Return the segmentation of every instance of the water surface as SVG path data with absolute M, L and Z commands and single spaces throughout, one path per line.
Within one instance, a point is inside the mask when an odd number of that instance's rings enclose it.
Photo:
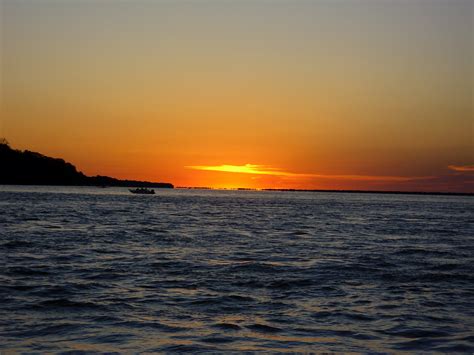
M 222 351 L 380 352 L 429 351 L 472 353 L 474 349 L 474 254 L 473 197 L 321 193 L 176 190 L 158 190 L 155 196 L 133 195 L 121 188 L 0 187 L 0 351 L 39 352 L 95 351 L 99 352 Z

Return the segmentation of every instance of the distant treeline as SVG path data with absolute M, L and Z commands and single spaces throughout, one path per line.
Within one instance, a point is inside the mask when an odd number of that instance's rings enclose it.
M 434 192 L 412 191 L 401 191 L 369 190 L 332 190 L 310 189 L 276 189 L 266 188 L 261 191 L 268 191 L 291 192 L 313 192 L 334 193 L 332 192 L 339 193 L 353 193 L 390 194 L 428 195 L 443 195 L 452 196 L 450 195 L 459 196 L 473 196 L 473 193 L 451 192 Z
M 99 176 L 89 177 L 78 171 L 75 166 L 61 159 L 48 157 L 36 152 L 15 150 L 11 148 L 5 139 L 0 139 L 0 184 L 19 185 L 53 185 L 76 186 L 113 186 L 136 187 L 173 188 L 173 185 L 169 183 L 151 182 L 130 180 L 121 180 L 105 176 Z

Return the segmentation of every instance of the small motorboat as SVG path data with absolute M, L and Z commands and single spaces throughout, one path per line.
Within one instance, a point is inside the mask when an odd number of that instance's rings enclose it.
M 130 192 L 136 194 L 155 194 L 155 193 L 154 189 L 141 188 L 138 188 L 134 189 L 129 189 Z

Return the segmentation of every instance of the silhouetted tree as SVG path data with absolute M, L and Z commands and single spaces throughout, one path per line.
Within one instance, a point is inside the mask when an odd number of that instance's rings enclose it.
M 141 181 L 125 180 L 119 180 L 114 178 L 103 176 L 89 177 L 77 170 L 75 166 L 61 159 L 48 157 L 36 152 L 26 150 L 24 151 L 12 149 L 5 138 L 0 138 L 0 184 L 21 184 L 44 185 L 78 185 L 119 186 L 142 187 L 173 188 L 173 185 L 168 183 L 158 183 Z

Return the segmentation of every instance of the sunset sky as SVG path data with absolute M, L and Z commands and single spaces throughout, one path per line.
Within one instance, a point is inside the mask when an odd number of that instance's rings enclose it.
M 14 148 L 31 150 L 70 161 L 88 175 L 106 175 L 122 178 L 170 182 L 177 186 L 448 191 L 474 191 L 474 67 L 474 0 L 48 0 L 0 0 L 0 64 L 1 96 L 0 137 L 6 137 Z

